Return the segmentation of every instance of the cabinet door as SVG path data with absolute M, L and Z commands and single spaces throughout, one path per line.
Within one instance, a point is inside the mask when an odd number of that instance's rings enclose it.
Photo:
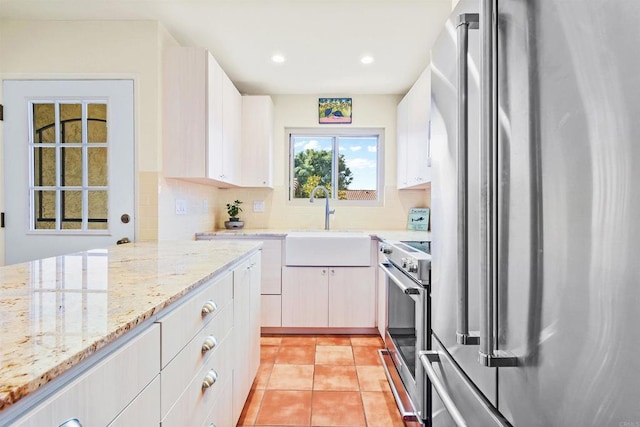
M 272 187 L 273 141 L 274 120 L 273 103 L 270 96 L 242 96 L 242 185 L 249 187 Z
M 238 421 L 251 385 L 250 371 L 251 331 L 251 273 L 250 269 L 251 261 L 247 260 L 233 270 L 234 296 L 234 331 L 233 390 L 233 416 L 234 424 Z
M 376 302 L 375 271 L 373 267 L 329 267 L 329 327 L 374 327 L 376 323 L 375 315 L 376 311 Z
M 250 339 L 249 370 L 250 380 L 249 389 L 257 374 L 260 363 L 260 338 L 261 316 L 261 255 L 258 253 L 251 257 L 250 272 Z
M 328 267 L 283 267 L 282 288 L 282 327 L 325 327 L 329 326 L 328 317 Z
M 408 153 L 407 155 L 408 145 L 408 95 L 397 105 L 397 134 L 396 138 L 397 160 L 397 188 L 401 189 L 408 185 L 407 178 L 407 169 Z
M 266 295 L 277 295 L 281 294 L 282 268 L 282 240 L 264 240 L 263 244 L 261 262 L 262 279 L 261 288 L 261 294 Z
M 215 180 L 220 180 L 223 175 L 223 158 L 221 154 L 223 150 L 223 78 L 224 72 L 213 56 L 208 52 L 207 75 L 207 138 L 207 162 L 208 168 L 207 173 L 207 177 Z
M 167 49 L 164 55 L 163 86 L 163 172 L 166 177 L 183 178 L 204 178 L 206 173 L 206 132 L 207 76 L 206 72 L 207 60 L 207 51 L 200 48 L 191 48 L 175 47 Z
M 223 171 L 221 180 L 230 183 L 238 183 L 240 176 L 240 163 L 239 159 L 240 155 L 241 133 L 242 99 L 240 94 L 235 87 L 233 83 L 225 73 L 222 77 L 223 105 L 223 145 L 221 154 L 223 163 Z
M 413 186 L 425 184 L 431 180 L 429 162 L 429 122 L 430 100 L 430 67 L 427 67 L 415 83 L 410 92 L 408 110 L 408 139 L 407 152 L 412 154 L 407 159 L 407 179 L 408 185 Z

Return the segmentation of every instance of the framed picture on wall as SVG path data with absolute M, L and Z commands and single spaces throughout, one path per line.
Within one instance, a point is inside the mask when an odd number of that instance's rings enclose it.
M 319 124 L 348 124 L 352 123 L 352 98 L 319 98 L 318 106 L 319 116 Z

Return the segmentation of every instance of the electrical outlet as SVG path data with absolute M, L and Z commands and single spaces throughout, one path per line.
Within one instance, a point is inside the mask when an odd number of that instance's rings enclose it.
M 203 199 L 202 202 L 202 213 L 208 213 L 208 201 L 205 199 Z
M 175 211 L 176 215 L 186 215 L 187 213 L 187 207 L 186 200 L 182 199 L 176 199 L 175 202 Z
M 256 212 L 264 212 L 265 210 L 265 205 L 263 200 L 254 200 L 253 203 L 253 211 Z

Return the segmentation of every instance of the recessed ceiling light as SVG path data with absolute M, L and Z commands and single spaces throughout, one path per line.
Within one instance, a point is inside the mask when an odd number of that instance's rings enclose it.
M 360 59 L 361 63 L 366 64 L 370 64 L 374 62 L 374 58 L 373 57 L 369 55 L 365 55 Z
M 272 61 L 276 63 L 282 63 L 286 61 L 286 59 L 283 55 L 279 54 L 274 54 L 271 58 Z

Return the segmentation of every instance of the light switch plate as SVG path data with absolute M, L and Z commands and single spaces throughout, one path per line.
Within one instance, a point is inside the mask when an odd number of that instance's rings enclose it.
M 182 199 L 176 199 L 175 202 L 175 211 L 176 215 L 186 215 L 187 211 L 186 200 Z
M 254 200 L 253 203 L 253 211 L 256 212 L 264 212 L 265 210 L 265 205 L 263 200 Z

